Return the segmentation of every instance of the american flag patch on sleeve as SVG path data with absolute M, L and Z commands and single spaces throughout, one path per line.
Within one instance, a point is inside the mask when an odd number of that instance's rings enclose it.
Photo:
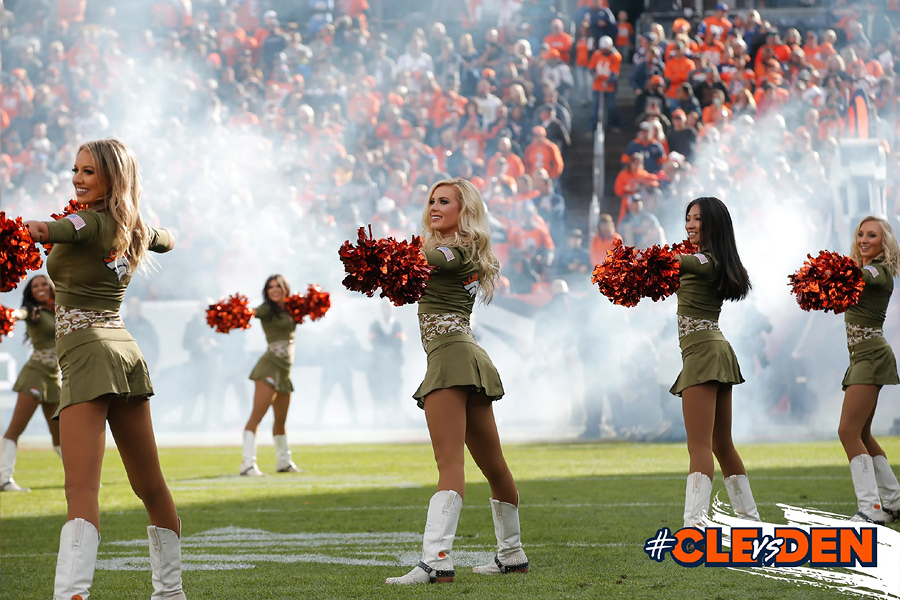
M 437 250 L 441 251 L 445 257 L 448 262 L 454 260 L 455 257 L 453 253 L 449 248 L 445 247 L 438 247 Z
M 873 277 L 873 278 L 878 276 L 879 274 L 878 269 L 872 265 L 868 265 L 864 268 L 870 272 Z
M 705 255 L 701 253 L 696 253 L 692 256 L 694 256 L 699 259 L 700 264 L 705 264 L 708 262 L 708 258 Z
M 76 214 L 72 214 L 65 217 L 65 218 L 71 221 L 75 227 L 76 230 L 80 230 L 86 226 L 86 222 L 82 218 Z

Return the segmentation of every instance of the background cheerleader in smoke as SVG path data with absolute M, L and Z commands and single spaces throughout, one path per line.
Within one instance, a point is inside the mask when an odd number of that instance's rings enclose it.
M 890 467 L 884 451 L 871 432 L 881 386 L 900 384 L 895 357 L 883 334 L 883 324 L 900 262 L 900 248 L 890 224 L 882 218 L 867 216 L 856 228 L 850 256 L 861 269 L 864 286 L 856 304 L 847 310 L 844 316 L 850 363 L 841 384 L 845 392 L 838 430 L 839 437 L 849 461 L 852 480 L 857 499 L 858 512 L 850 520 L 883 523 L 900 519 L 900 486 Z
M 58 405 L 60 393 L 60 372 L 56 354 L 54 305 L 56 293 L 53 283 L 47 276 L 37 275 L 28 281 L 24 289 L 22 307 L 12 313 L 15 319 L 26 322 L 27 337 L 33 348 L 33 353 L 22 368 L 12 390 L 18 392 L 13 416 L 3 437 L 0 455 L 0 491 L 29 491 L 20 486 L 13 479 L 17 454 L 17 442 L 36 410 L 40 405 L 51 434 L 54 449 L 60 456 L 59 425 L 52 417 Z
M 255 316 L 260 320 L 267 340 L 268 348 L 250 373 L 249 378 L 255 382 L 255 390 L 252 412 L 244 428 L 242 459 L 239 470 L 241 476 L 264 476 L 256 461 L 256 432 L 259 424 L 271 406 L 274 416 L 273 437 L 276 453 L 276 472 L 300 472 L 299 468 L 294 464 L 286 435 L 285 425 L 293 388 L 290 378 L 290 372 L 294 356 L 294 332 L 298 321 L 284 308 L 290 293 L 289 284 L 282 275 L 274 274 L 266 280 L 263 290 L 263 303 L 255 309 Z

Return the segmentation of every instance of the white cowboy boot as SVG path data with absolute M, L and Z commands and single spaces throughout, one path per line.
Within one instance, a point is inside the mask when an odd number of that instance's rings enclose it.
M 862 454 L 852 458 L 849 464 L 853 483 L 857 499 L 858 512 L 849 521 L 861 521 L 884 525 L 886 513 L 882 511 L 872 456 L 866 454 Z
M 702 473 L 698 472 L 693 472 L 688 475 L 686 484 L 685 501 L 683 520 L 683 527 L 687 528 L 692 527 L 696 527 L 702 529 L 706 526 L 705 521 L 708 515 L 712 488 L 712 482 L 709 477 Z
M 739 474 L 725 478 L 725 486 L 733 509 L 737 517 L 747 520 L 759 522 L 761 521 L 751 490 L 748 478 L 746 474 Z
M 422 560 L 408 573 L 400 577 L 387 578 L 384 583 L 392 585 L 404 585 L 422 583 L 444 583 L 453 581 L 455 574 L 452 560 L 449 555 L 452 547 L 462 506 L 462 500 L 458 493 L 452 490 L 441 490 L 434 494 L 430 500 L 424 534 Z
M 256 451 L 257 447 L 256 440 L 256 435 L 253 431 L 243 430 L 243 438 L 242 461 L 239 470 L 240 476 L 247 476 L 256 477 L 265 475 L 258 467 L 256 460 Z
M 180 535 L 171 530 L 152 525 L 148 527 L 149 548 L 153 590 L 150 600 L 187 600 L 182 588 Z M 179 531 L 181 528 L 181 520 L 179 519 Z
M 292 461 L 292 454 L 285 434 L 273 436 L 276 455 L 276 471 L 280 473 L 298 473 L 303 471 Z
M 872 457 L 876 480 L 881 501 L 884 519 L 886 523 L 900 520 L 900 485 L 888 462 L 886 456 L 880 455 Z
M 100 536 L 95 526 L 82 518 L 77 518 L 66 522 L 61 531 L 59 552 L 56 570 L 54 592 L 54 600 L 88 600 L 95 569 Z
M 474 567 L 473 572 L 481 574 L 522 573 L 527 573 L 529 569 L 529 562 L 522 548 L 518 507 L 509 503 L 501 502 L 491 498 L 490 501 L 494 526 L 498 549 L 493 562 L 482 566 Z
M 15 468 L 17 453 L 17 442 L 4 437 L 0 443 L 0 491 L 8 492 L 21 492 L 30 491 L 30 489 L 18 485 L 14 480 L 12 476 Z

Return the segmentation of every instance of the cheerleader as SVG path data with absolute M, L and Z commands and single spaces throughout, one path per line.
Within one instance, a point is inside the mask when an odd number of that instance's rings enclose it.
M 839 437 L 848 459 L 859 511 L 849 520 L 884 524 L 900 519 L 900 485 L 890 467 L 884 451 L 873 436 L 871 430 L 881 386 L 900 384 L 895 358 L 882 329 L 900 259 L 900 247 L 889 223 L 880 217 L 867 216 L 857 225 L 850 255 L 862 270 L 864 286 L 857 304 L 847 310 L 844 316 L 850 362 L 842 382 L 844 397 L 838 430 Z
M 737 252 L 732 221 L 727 208 L 720 199 L 701 196 L 688 204 L 685 219 L 687 238 L 699 251 L 692 255 L 680 255 L 680 285 L 677 292 L 679 340 L 684 367 L 669 392 L 682 397 L 683 410 L 690 464 L 686 487 L 683 527 L 703 527 L 709 508 L 714 472 L 714 455 L 723 474 L 728 495 L 736 516 L 755 521 L 760 520 L 743 463 L 732 441 L 732 386 L 744 382 L 735 354 L 719 328 L 718 319 L 724 300 L 736 301 L 745 298 L 751 287 L 748 275 Z
M 29 488 L 19 487 L 12 477 L 15 468 L 18 440 L 37 408 L 41 407 L 51 434 L 54 450 L 60 454 L 59 425 L 52 417 L 58 405 L 60 392 L 60 374 L 55 345 L 55 320 L 54 313 L 55 289 L 51 280 L 43 275 L 36 275 L 24 287 L 22 307 L 14 312 L 13 317 L 26 323 L 26 339 L 31 342 L 33 353 L 22 369 L 13 387 L 18 394 L 13 416 L 3 437 L 0 449 L 0 491 L 29 491 Z
M 268 345 L 267 350 L 259 360 L 248 377 L 255 382 L 254 401 L 252 411 L 244 430 L 242 460 L 239 469 L 240 476 L 265 476 L 256 463 L 256 432 L 259 424 L 271 406 L 274 414 L 273 436 L 276 452 L 276 472 L 302 472 L 292 460 L 285 430 L 285 425 L 293 386 L 290 380 L 290 371 L 294 355 L 294 333 L 297 323 L 285 309 L 285 300 L 291 295 L 289 286 L 283 275 L 275 274 L 266 280 L 263 290 L 264 303 L 255 309 L 255 316 L 261 321 Z
M 174 248 L 174 239 L 166 230 L 148 227 L 139 213 L 141 190 L 138 160 L 132 151 L 119 140 L 107 139 L 84 143 L 79 149 L 73 170 L 73 183 L 78 203 L 88 207 L 57 221 L 27 223 L 35 242 L 55 244 L 47 260 L 48 274 L 56 286 L 56 348 L 62 375 L 60 402 L 54 417 L 59 421 L 68 520 L 62 528 L 55 580 L 54 600 L 88 597 L 94 573 L 99 542 L 99 486 L 108 422 L 134 493 L 143 501 L 151 523 L 148 530 L 153 597 L 183 600 L 180 547 L 180 520 L 160 467 L 148 399 L 154 393 L 143 356 L 122 322 L 118 311 L 133 273 L 147 258 L 147 251 L 166 252 Z
M 406 575 L 386 579 L 385 583 L 398 585 L 453 581 L 455 573 L 450 555 L 464 496 L 464 451 L 466 446 L 489 483 L 492 495 L 490 501 L 498 547 L 493 563 L 472 569 L 478 574 L 527 573 L 529 564 L 521 544 L 517 488 L 503 455 L 492 406 L 504 393 L 500 377 L 488 356 L 475 340 L 470 327 L 469 318 L 479 291 L 485 305 L 491 301 L 500 269 L 491 248 L 484 203 L 477 189 L 465 179 L 441 180 L 432 186 L 422 217 L 423 245 L 428 262 L 436 268 L 418 305 L 418 313 L 422 342 L 427 355 L 427 374 L 413 397 L 424 410 L 439 474 L 437 491 L 430 500 L 426 520 L 421 561 Z

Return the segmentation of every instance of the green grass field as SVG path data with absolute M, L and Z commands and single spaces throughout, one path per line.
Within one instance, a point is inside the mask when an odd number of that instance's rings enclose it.
M 492 557 L 494 542 L 486 483 L 470 459 L 465 501 L 454 548 L 457 574 L 454 584 L 400 588 L 382 585 L 384 577 L 404 574 L 418 559 L 426 507 L 437 477 L 429 445 L 294 446 L 294 458 L 306 473 L 253 479 L 236 477 L 239 448 L 163 448 L 160 456 L 183 522 L 184 583 L 188 599 L 259 599 L 459 597 L 473 599 L 631 598 L 654 599 L 816 599 L 857 597 L 822 588 L 777 581 L 733 569 L 682 568 L 669 559 L 657 564 L 642 551 L 643 543 L 661 527 L 680 528 L 687 454 L 684 444 L 613 444 L 509 445 L 504 449 L 520 488 L 523 541 L 533 568 L 527 575 L 477 576 L 466 567 Z M 15 479 L 33 490 L 29 493 L 4 493 L 0 499 L 0 597 L 11 600 L 51 599 L 59 530 L 66 518 L 61 463 L 52 451 L 22 449 Z M 776 502 L 846 514 L 855 513 L 855 500 L 846 461 L 838 442 L 740 445 L 764 521 L 785 522 Z M 147 515 L 130 489 L 116 451 L 109 450 L 105 460 L 100 498 L 102 542 L 91 598 L 97 600 L 147 599 L 151 592 L 146 533 Z M 259 450 L 260 468 L 273 471 L 274 453 L 270 446 Z M 897 437 L 880 440 L 891 458 L 900 456 Z M 720 475 L 713 489 L 727 499 Z

